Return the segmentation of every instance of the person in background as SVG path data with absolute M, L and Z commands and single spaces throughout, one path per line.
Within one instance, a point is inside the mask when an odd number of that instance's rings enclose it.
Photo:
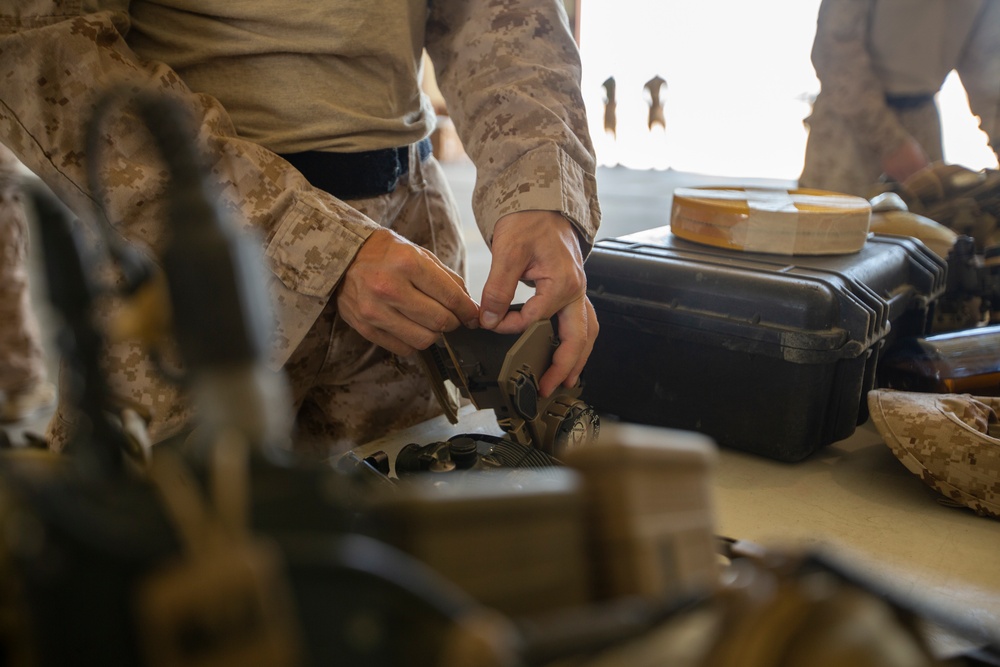
M 93 206 L 86 185 L 86 120 L 103 91 L 120 86 L 157 91 L 182 103 L 197 121 L 198 143 L 223 207 L 262 239 L 277 327 L 271 366 L 288 372 L 295 406 L 299 449 L 320 458 L 438 414 L 441 409 L 413 353 L 432 344 L 442 332 L 466 325 L 512 334 L 541 319 L 557 316 L 561 343 L 539 385 L 544 395 L 578 380 L 599 328 L 586 292 L 583 264 L 600 224 L 594 158 L 580 88 L 580 58 L 560 0 L 439 0 L 302 2 L 199 0 L 93 0 L 75 14 L 60 3 L 35 0 L 0 9 L 0 124 L 0 138 L 77 213 Z M 132 113 L 123 110 L 103 126 L 101 172 L 108 218 L 125 237 L 155 254 L 164 242 L 164 173 L 151 139 Z M 436 116 L 420 86 L 423 50 L 430 54 L 449 112 L 478 173 L 472 208 L 493 256 L 490 273 L 479 304 L 464 289 L 464 247 L 454 201 L 427 143 Z M 123 342 L 109 350 L 108 373 L 121 402 L 146 414 L 154 443 L 182 432 L 190 419 L 190 407 L 175 387 L 165 384 L 136 344 Z M 519 280 L 533 282 L 537 292 L 518 310 L 509 310 Z M 71 421 L 60 407 L 48 433 L 57 449 Z
M 882 177 L 901 183 L 931 163 L 943 160 L 940 116 L 934 98 L 952 69 L 958 72 L 971 106 L 995 153 L 1000 142 L 1000 0 L 822 0 L 811 58 L 822 88 L 806 121 L 809 131 L 800 187 L 823 189 L 869 197 Z
M 17 160 L 11 151 L 0 143 L 0 423 L 18 422 L 55 403 L 55 389 L 47 379 L 44 353 L 38 323 L 31 305 L 27 265 L 28 255 L 28 223 L 22 197 L 22 182 L 24 175 Z

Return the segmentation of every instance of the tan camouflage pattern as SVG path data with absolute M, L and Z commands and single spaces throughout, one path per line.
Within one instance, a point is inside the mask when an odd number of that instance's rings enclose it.
M 893 453 L 909 471 L 950 501 L 970 508 L 980 515 L 1000 519 L 1000 440 L 999 397 L 977 397 L 966 394 L 941 394 L 906 392 L 880 389 L 869 392 L 868 401 L 872 421 Z
M 14 155 L 4 146 L 0 144 L 0 405 L 5 397 L 25 391 L 46 379 L 44 355 L 40 330 L 31 303 L 28 272 L 28 255 L 29 227 L 23 200 L 22 183 L 24 176 Z
M 491 243 L 496 222 L 507 213 L 528 210 L 559 211 L 573 223 L 579 235 L 584 257 L 589 253 L 599 225 L 600 215 L 595 176 L 596 163 L 580 86 L 581 69 L 579 51 L 572 36 L 564 6 L 560 0 L 432 0 L 425 43 L 435 67 L 437 81 L 464 147 L 478 169 L 472 208 L 485 241 Z
M 890 108 L 885 102 L 885 88 L 876 73 L 868 47 L 869 23 L 876 0 L 823 0 L 820 6 L 812 58 L 821 87 L 806 123 L 809 129 L 804 166 L 799 181 L 799 187 L 824 189 L 868 197 L 882 174 L 880 160 L 912 137 L 921 144 L 932 162 L 943 158 L 939 113 L 933 103 L 917 109 L 899 110 Z M 970 94 L 970 104 L 994 146 L 1000 139 L 1000 64 L 1000 1 L 987 0 L 979 25 L 963 52 L 961 60 L 954 64 Z M 921 43 L 923 38 L 915 36 L 914 43 Z M 905 13 L 898 20 L 905 21 Z
M 440 414 L 442 410 L 417 356 L 399 357 L 367 341 L 338 317 L 332 299 L 285 366 L 292 387 L 294 404 L 297 412 L 295 440 L 297 450 L 311 457 L 322 458 L 332 453 L 341 453 L 358 444 L 371 441 L 389 432 L 415 424 Z M 405 177 L 394 192 L 386 196 L 350 201 L 365 215 L 430 250 L 448 266 L 465 276 L 465 253 L 457 206 L 447 186 L 444 174 L 436 160 L 432 157 Z
M 214 98 L 191 91 L 165 64 L 139 59 L 128 46 L 129 18 L 124 0 L 88 0 L 82 3 L 41 0 L 18 0 L 0 5 L 0 139 L 86 221 L 92 216 L 85 171 L 85 122 L 102 92 L 115 86 L 148 89 L 172 96 L 188 109 L 199 132 L 197 142 L 222 206 L 244 227 L 260 237 L 271 274 L 269 284 L 277 324 L 271 367 L 280 368 L 295 354 L 293 374 L 313 363 L 313 350 L 319 347 L 315 328 L 333 330 L 327 357 L 358 354 L 356 344 L 337 345 L 336 321 L 331 322 L 330 296 L 361 244 L 379 224 L 396 224 L 399 211 L 417 211 L 420 205 L 399 203 L 398 212 L 341 201 L 310 186 L 297 171 L 268 149 L 241 138 L 226 112 Z M 599 220 L 593 157 L 579 85 L 579 59 L 561 4 L 552 0 L 435 0 L 427 32 L 428 47 L 435 58 L 441 87 L 479 174 L 474 206 L 484 237 L 491 240 L 493 225 L 505 213 L 534 209 L 559 210 L 576 225 L 584 252 L 591 248 Z M 162 246 L 165 174 L 150 137 L 129 110 L 115 111 L 103 127 L 101 174 L 106 189 L 103 204 L 114 227 L 130 240 L 155 252 Z M 174 390 L 157 381 L 158 373 L 134 343 L 112 346 L 105 366 L 120 401 L 152 419 L 150 436 L 157 442 L 183 429 L 190 416 Z M 354 410 L 389 396 L 391 377 L 412 377 L 410 369 L 395 375 L 382 371 L 363 373 L 365 386 L 340 388 L 351 400 L 323 399 L 324 405 Z M 444 262 L 458 267 L 460 256 L 447 250 L 454 241 L 429 202 L 427 215 L 412 222 L 430 227 L 404 233 L 443 255 Z M 373 427 L 331 426 L 346 438 L 365 438 L 394 424 L 360 415 L 342 419 Z M 49 431 L 56 446 L 65 430 L 66 411 L 61 408 Z M 296 396 L 307 406 L 320 400 L 296 388 Z M 334 381 L 319 385 L 332 396 Z M 372 386 L 385 387 L 383 395 L 369 393 Z M 351 372 L 336 370 L 338 383 Z M 304 431 L 319 432 L 314 419 Z M 276 4 L 275 11 L 290 11 L 286 3 Z
M 440 414 L 441 408 L 416 358 L 400 358 L 364 339 L 340 319 L 331 298 L 283 366 L 287 374 L 297 417 L 293 438 L 296 452 L 318 460 Z M 394 193 L 380 197 L 350 201 L 350 205 L 371 219 L 434 252 L 446 265 L 465 275 L 465 251 L 457 209 L 439 164 L 433 157 L 403 178 Z M 183 431 L 194 416 L 182 391 L 166 381 L 136 343 L 120 344 L 104 363 L 112 377 L 118 378 L 119 402 L 135 409 L 148 420 L 151 439 L 156 443 Z M 55 449 L 63 447 L 69 435 L 73 417 L 61 402 L 46 434 Z M 174 357 L 168 357 L 167 364 L 173 371 L 180 368 Z M 309 225 L 302 224 L 302 235 L 309 231 Z

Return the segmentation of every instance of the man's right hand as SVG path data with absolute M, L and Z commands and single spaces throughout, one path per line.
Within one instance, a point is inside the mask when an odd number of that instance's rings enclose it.
M 897 183 L 903 183 L 914 174 L 930 165 L 930 160 L 922 147 L 916 140 L 911 138 L 887 155 L 882 157 L 881 164 L 884 173 Z
M 479 307 L 469 295 L 462 278 L 446 266 L 431 252 L 386 229 L 374 231 L 363 245 L 348 268 L 335 294 L 338 311 L 345 321 L 368 340 L 398 355 L 404 356 L 428 347 L 435 342 L 441 333 L 454 330 L 463 324 L 470 328 L 478 327 Z

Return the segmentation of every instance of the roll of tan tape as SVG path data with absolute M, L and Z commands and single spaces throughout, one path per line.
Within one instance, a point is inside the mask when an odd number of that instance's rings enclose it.
M 705 187 L 701 188 L 679 188 L 674 191 L 671 215 L 671 230 L 676 236 L 691 241 L 734 250 L 792 255 L 848 254 L 863 248 L 869 229 L 872 205 L 861 197 L 818 190 L 789 190 L 730 187 Z

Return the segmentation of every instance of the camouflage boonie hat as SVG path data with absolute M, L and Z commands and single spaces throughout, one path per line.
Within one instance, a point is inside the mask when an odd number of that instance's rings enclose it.
M 868 403 L 873 423 L 894 454 L 909 471 L 920 477 L 923 482 L 943 495 L 950 501 L 970 508 L 980 515 L 1000 519 L 1000 422 L 997 412 L 1000 408 L 1000 397 L 975 397 L 968 394 L 940 394 L 882 390 L 874 390 L 868 393 Z

